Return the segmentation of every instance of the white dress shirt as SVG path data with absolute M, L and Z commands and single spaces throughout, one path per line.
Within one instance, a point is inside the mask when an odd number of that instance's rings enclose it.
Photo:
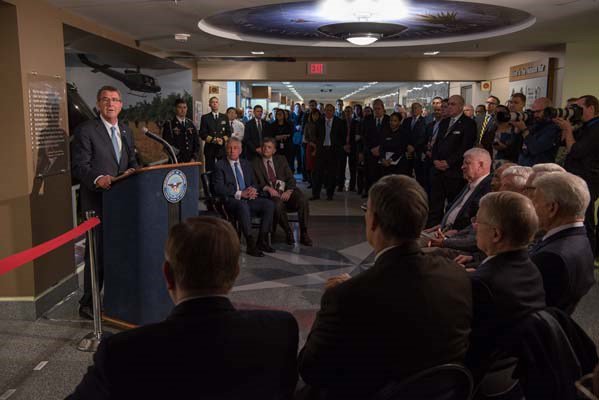
M 239 159 L 235 161 L 228 159 L 227 159 L 233 172 L 234 178 L 235 176 L 236 188 L 236 192 L 234 196 L 235 199 L 240 200 L 242 191 L 240 190 L 239 183 L 237 180 L 237 176 L 236 172 L 235 163 L 238 163 L 240 172 L 245 182 L 245 177 L 243 173 L 242 167 Z M 247 185 L 246 183 L 246 187 L 247 189 Z
M 100 118 L 104 125 L 106 129 L 109 139 L 112 145 L 112 137 L 111 128 L 114 127 L 116 128 L 116 133 L 117 141 L 119 149 L 119 152 L 122 152 L 122 146 L 121 133 L 118 125 L 118 121 L 114 126 L 107 121 L 100 115 Z M 104 176 L 105 175 L 100 175 L 95 178 L 93 182 L 94 186 L 100 178 Z M 113 148 L 112 151 L 114 151 Z
M 543 236 L 542 241 L 543 241 L 556 234 L 564 230 L 576 227 L 584 227 L 584 223 L 580 221 L 576 222 L 559 226 L 550 230 Z
M 235 137 L 239 139 L 239 140 L 243 140 L 244 136 L 244 132 L 245 126 L 240 120 L 236 119 L 230 122 L 231 127 L 232 137 Z
M 476 188 L 489 174 L 486 174 L 475 181 L 468 184 L 468 191 L 464 195 L 461 200 L 459 204 L 456 204 L 456 206 L 451 208 L 447 217 L 445 221 L 445 226 L 449 226 L 454 224 L 456 218 L 462 208 L 472 194 Z

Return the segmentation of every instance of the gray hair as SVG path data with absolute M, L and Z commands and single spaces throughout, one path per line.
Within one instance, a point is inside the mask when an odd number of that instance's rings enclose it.
M 554 163 L 541 163 L 533 166 L 532 167 L 533 172 L 537 173 L 544 172 L 565 172 L 565 169 L 559 165 Z
M 512 180 L 513 185 L 519 190 L 523 190 L 525 187 L 529 177 L 533 173 L 533 169 L 530 167 L 517 165 L 509 167 L 503 171 L 501 177 L 502 179 L 510 176 Z
M 464 157 L 469 156 L 473 157 L 478 160 L 483 161 L 485 165 L 490 167 L 492 160 L 491 162 L 491 157 L 489 153 L 486 149 L 477 147 L 473 147 L 464 153 Z
M 499 229 L 503 234 L 508 242 L 516 248 L 522 248 L 527 246 L 531 241 L 538 229 L 538 218 L 534 207 L 530 199 L 520 193 L 506 191 L 504 192 L 495 192 L 489 193 L 482 197 L 479 204 L 479 213 L 481 212 L 489 219 L 488 223 Z
M 427 195 L 417 181 L 412 178 L 401 175 L 388 175 L 376 182 L 369 190 L 369 198 L 371 211 L 381 230 L 386 236 L 398 239 L 405 239 L 414 240 L 418 238 L 426 222 L 429 210 Z
M 559 204 L 559 211 L 560 215 L 580 218 L 584 218 L 586 210 L 590 202 L 590 196 L 587 184 L 583 179 L 573 174 L 565 172 L 554 172 L 539 177 L 534 180 L 535 189 L 541 191 L 546 201 Z

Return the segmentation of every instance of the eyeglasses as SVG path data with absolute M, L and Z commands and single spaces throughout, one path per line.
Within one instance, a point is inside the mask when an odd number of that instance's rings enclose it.
M 487 101 L 486 104 L 493 105 L 498 105 L 498 103 L 494 102 Z
M 120 103 L 121 101 L 122 100 L 118 98 L 114 98 L 102 97 L 100 100 L 100 102 L 105 103 L 109 103 L 111 102 L 116 103 Z

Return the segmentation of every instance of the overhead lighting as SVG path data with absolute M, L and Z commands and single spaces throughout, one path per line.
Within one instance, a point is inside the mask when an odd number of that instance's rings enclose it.
M 187 42 L 191 35 L 186 33 L 175 33 L 174 37 L 175 41 L 180 42 Z
M 282 82 L 282 84 L 287 85 L 291 84 L 289 83 L 291 82 Z
M 362 20 L 358 22 L 347 22 L 324 25 L 317 28 L 318 32 L 325 36 L 339 40 L 346 40 L 353 44 L 362 46 L 372 44 L 378 40 L 383 39 L 395 38 L 408 28 L 400 24 L 392 23 L 370 22 Z
M 439 54 L 441 52 L 437 51 L 432 51 L 428 52 L 424 52 L 423 54 L 429 56 L 434 56 Z
M 355 45 L 363 46 L 372 44 L 379 40 L 380 36 L 381 35 L 373 34 L 352 34 L 346 38 L 347 41 Z
M 251 54 L 254 55 L 263 55 L 266 53 L 263 51 L 251 51 Z

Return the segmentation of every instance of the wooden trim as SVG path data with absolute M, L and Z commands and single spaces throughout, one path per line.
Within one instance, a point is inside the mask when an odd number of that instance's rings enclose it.
M 166 164 L 140 168 L 136 169 L 132 172 L 122 174 L 115 178 L 112 182 L 115 183 L 125 179 L 131 176 L 150 171 L 165 169 L 170 169 L 186 167 L 191 167 L 195 166 L 199 167 L 205 164 L 202 162 L 192 162 L 188 163 Z
M 124 330 L 128 330 L 133 329 L 138 327 L 138 325 L 132 324 L 128 322 L 124 321 L 114 318 L 108 316 L 104 314 L 102 314 L 102 320 L 108 325 L 113 326 L 119 329 Z

